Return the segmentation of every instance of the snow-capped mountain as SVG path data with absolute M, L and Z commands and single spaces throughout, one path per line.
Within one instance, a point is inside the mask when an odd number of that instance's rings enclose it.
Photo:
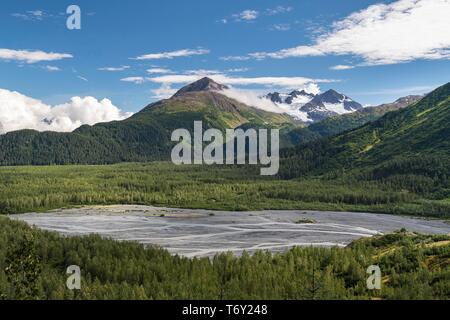
M 323 93 L 315 95 L 302 90 L 295 90 L 288 94 L 284 94 L 276 92 L 267 94 L 265 97 L 271 101 L 288 114 L 304 122 L 312 122 L 319 121 L 328 117 L 353 112 L 364 107 L 345 95 L 337 92 L 331 89 Z
M 300 90 L 295 90 L 288 94 L 279 93 L 277 92 L 266 94 L 266 98 L 270 99 L 273 102 L 279 104 L 287 104 L 291 105 L 296 104 L 301 104 L 303 105 L 311 101 L 315 96 L 315 95 L 311 93 L 307 93 L 307 92 L 303 90 L 299 91 Z

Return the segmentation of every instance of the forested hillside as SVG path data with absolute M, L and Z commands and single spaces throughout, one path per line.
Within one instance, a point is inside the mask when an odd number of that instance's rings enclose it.
M 340 171 L 358 168 L 364 168 L 366 173 L 370 171 L 377 177 L 390 174 L 405 175 L 417 173 L 429 178 L 435 178 L 448 187 L 448 165 L 450 157 L 450 82 L 429 94 L 417 103 L 407 108 L 388 113 L 381 118 L 358 128 L 330 138 L 299 146 L 295 148 L 284 150 L 282 157 L 282 171 L 281 176 L 286 177 L 302 176 L 306 174 L 319 174 L 336 170 Z
M 384 104 L 377 106 L 363 108 L 354 112 L 337 116 L 330 117 L 318 122 L 313 123 L 306 127 L 299 128 L 295 128 L 287 134 L 290 142 L 294 145 L 304 143 L 322 138 L 336 135 L 348 130 L 351 130 L 359 127 L 369 122 L 375 121 L 384 115 L 389 112 L 398 110 L 414 104 L 423 97 L 415 95 L 401 98 L 392 103 Z
M 356 241 L 349 248 L 295 248 L 285 253 L 273 255 L 262 251 L 250 256 L 246 254 L 239 258 L 230 254 L 221 254 L 212 259 L 191 259 L 172 256 L 166 251 L 158 248 L 147 247 L 134 243 L 112 241 L 96 236 L 67 238 L 57 234 L 32 229 L 23 223 L 15 222 L 0 217 L 0 298 L 5 299 L 224 299 L 450 299 L 449 272 L 450 236 L 426 236 L 403 232 Z M 66 288 L 66 268 L 70 265 L 79 265 L 82 273 L 81 290 L 71 291 Z M 368 290 L 366 284 L 368 267 L 375 264 L 381 268 L 382 284 L 381 290 Z

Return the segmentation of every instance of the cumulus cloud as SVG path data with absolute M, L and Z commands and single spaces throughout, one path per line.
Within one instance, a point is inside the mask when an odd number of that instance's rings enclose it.
M 363 65 L 375 65 L 401 63 L 421 59 L 450 59 L 450 19 L 448 18 L 450 10 L 450 0 L 400 0 L 387 4 L 380 4 L 372 5 L 365 9 L 354 13 L 343 19 L 334 23 L 331 27 L 331 31 L 322 34 L 317 37 L 312 45 L 303 45 L 274 52 L 256 52 L 249 56 L 258 59 L 271 58 L 280 59 L 292 57 L 316 56 L 332 54 L 337 55 L 354 55 L 360 57 Z
M 211 50 L 199 48 L 197 49 L 185 49 L 174 51 L 157 53 L 153 53 L 142 55 L 131 59 L 138 60 L 146 60 L 167 59 L 171 59 L 179 57 L 186 57 L 198 55 L 202 55 L 209 54 Z
M 303 90 L 307 93 L 309 93 L 315 95 L 319 94 L 321 91 L 319 85 L 315 82 L 311 82 L 297 89 L 302 90 Z
M 6 49 L 2 48 L 0 51 L 0 59 L 4 60 L 8 60 L 25 62 L 29 64 L 45 61 L 52 61 L 59 60 L 67 58 L 73 58 L 73 55 L 65 53 L 58 53 L 39 51 L 18 50 Z
M 98 100 L 93 97 L 73 97 L 69 102 L 54 106 L 48 105 L 39 100 L 28 97 L 18 92 L 0 89 L 0 134 L 23 129 L 32 129 L 40 131 L 48 131 L 69 132 L 74 130 L 84 124 L 92 125 L 101 122 L 106 122 L 116 120 L 122 120 L 132 115 L 131 113 L 123 112 L 108 99 Z
M 122 71 L 126 70 L 130 68 L 130 66 L 122 66 L 120 67 L 105 67 L 99 68 L 96 70 L 102 71 L 106 71 L 113 72 Z

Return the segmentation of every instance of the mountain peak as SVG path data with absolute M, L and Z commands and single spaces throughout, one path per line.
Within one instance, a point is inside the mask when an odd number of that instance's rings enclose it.
M 295 118 L 299 119 L 306 122 L 311 122 L 318 121 L 331 116 L 343 114 L 355 111 L 364 107 L 362 105 L 354 101 L 349 97 L 332 89 L 320 94 L 314 94 L 303 89 L 301 90 L 294 90 L 287 94 L 282 94 L 277 92 L 269 93 L 265 97 L 278 105 L 289 114 Z
M 320 95 L 322 98 L 323 99 L 335 102 L 337 102 L 340 100 L 344 99 L 346 96 L 332 89 L 329 89 Z
M 220 91 L 228 89 L 228 87 L 224 85 L 218 83 L 208 77 L 205 77 L 192 83 L 180 89 L 174 96 L 175 97 L 179 96 L 183 94 L 191 92 L 212 91 Z
M 269 99 L 273 102 L 278 103 L 282 103 L 284 102 L 282 98 L 280 93 L 278 92 L 272 92 L 274 93 L 270 93 L 265 96 L 265 97 Z
M 266 95 L 264 97 L 268 99 L 275 103 L 283 104 L 283 103 L 291 105 L 297 98 L 304 101 L 304 103 L 305 103 L 311 100 L 315 95 L 311 93 L 309 93 L 304 90 L 293 90 L 293 91 L 287 94 L 282 94 L 278 92 L 273 92 Z
M 410 104 L 419 100 L 424 97 L 422 96 L 424 95 L 407 95 L 409 96 L 402 97 L 396 100 L 394 103 L 401 104 Z
M 301 95 L 310 96 L 314 96 L 314 94 L 312 93 L 307 92 L 303 89 L 301 90 L 295 90 L 288 94 L 291 96 L 297 96 Z

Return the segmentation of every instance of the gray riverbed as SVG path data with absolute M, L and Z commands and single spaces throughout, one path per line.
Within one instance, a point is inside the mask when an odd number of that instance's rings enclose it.
M 245 250 L 251 253 L 257 250 L 284 251 L 294 246 L 346 246 L 353 240 L 405 228 L 410 231 L 433 234 L 450 234 L 450 224 L 440 221 L 382 214 L 345 212 L 289 211 L 270 210 L 266 211 L 244 212 L 215 211 L 207 210 L 162 208 L 158 207 L 121 205 L 122 206 L 103 206 L 56 210 L 46 213 L 30 213 L 11 216 L 12 219 L 18 219 L 46 230 L 54 231 L 67 235 L 80 235 L 95 234 L 123 241 L 135 241 L 145 244 L 151 244 L 160 246 L 175 254 L 191 257 L 213 256 L 217 253 L 229 251 L 239 255 Z M 300 223 L 306 219 L 314 220 L 315 223 Z

